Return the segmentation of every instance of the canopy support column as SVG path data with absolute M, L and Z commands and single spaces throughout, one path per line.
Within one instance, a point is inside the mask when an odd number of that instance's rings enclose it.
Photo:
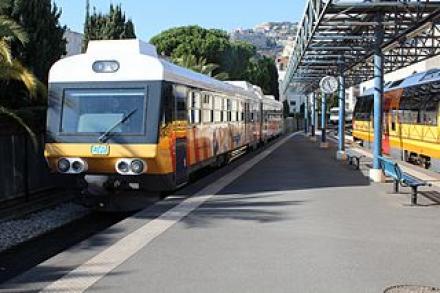
M 346 93 L 345 80 L 344 69 L 342 65 L 340 69 L 339 86 L 339 110 L 338 133 L 338 145 L 337 160 L 346 160 L 345 143 L 345 131 L 346 125 L 345 121 L 346 113 L 346 106 L 345 108 L 346 99 L 345 95 Z
M 309 131 L 309 97 L 310 96 L 306 95 L 305 103 L 304 118 L 304 126 L 305 134 L 307 135 Z
M 327 96 L 323 91 L 322 93 L 322 108 L 321 113 L 322 111 L 321 120 L 321 132 L 322 130 L 321 137 L 321 143 L 320 147 L 323 148 L 328 148 L 329 146 L 327 139 Z
M 382 123 L 383 119 L 383 103 L 384 81 L 384 58 L 381 46 L 383 42 L 384 38 L 383 15 L 380 13 L 376 13 L 376 21 L 378 24 L 375 28 L 374 58 L 374 132 L 373 155 L 373 169 L 370 170 L 370 179 L 374 182 L 383 182 L 385 178 L 382 172 L 379 158 L 382 154 L 382 133 L 383 127 Z
M 312 114 L 311 121 L 312 119 L 311 128 L 311 136 L 314 137 L 316 136 L 316 131 L 315 133 L 316 127 L 316 120 L 317 122 L 316 115 L 316 102 L 317 104 L 316 98 L 316 94 L 314 91 L 311 95 L 312 99 Z

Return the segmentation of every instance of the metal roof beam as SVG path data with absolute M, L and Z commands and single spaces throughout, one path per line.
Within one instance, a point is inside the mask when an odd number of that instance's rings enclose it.
M 338 46 L 313 46 L 308 48 L 310 49 L 308 50 L 317 51 L 317 50 L 322 51 L 361 51 L 365 51 L 369 48 L 359 47 L 354 47 L 346 46 L 348 47 Z
M 372 74 L 371 58 L 373 51 L 373 37 L 374 27 L 380 23 L 373 18 L 378 11 L 384 16 L 385 36 L 383 45 L 386 61 L 385 67 L 387 71 L 400 68 L 436 55 L 440 55 L 440 30 L 433 32 L 436 23 L 440 23 L 440 1 L 420 0 L 405 1 L 401 0 L 382 0 L 362 3 L 330 0 L 308 0 L 306 12 L 300 25 L 293 54 L 288 67 L 286 79 L 280 88 L 285 92 L 290 85 L 289 79 L 301 77 L 310 77 L 317 78 L 329 74 L 336 75 L 340 74 L 340 58 L 345 58 L 347 80 L 352 81 L 369 78 Z

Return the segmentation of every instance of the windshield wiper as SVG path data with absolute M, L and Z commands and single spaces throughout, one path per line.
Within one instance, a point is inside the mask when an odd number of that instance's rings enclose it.
M 129 118 L 134 115 L 137 111 L 137 109 L 135 109 L 123 117 L 116 123 L 110 128 L 107 130 L 98 138 L 99 142 L 103 143 L 107 142 L 113 133 L 113 130 L 119 126 L 119 125 L 123 124 L 128 121 Z

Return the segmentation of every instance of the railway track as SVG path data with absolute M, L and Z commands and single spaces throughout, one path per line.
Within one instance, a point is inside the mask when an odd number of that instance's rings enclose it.
M 132 213 L 106 214 L 93 212 L 84 217 L 40 236 L 36 238 L 0 253 L 0 284 L 26 271 L 50 258 L 67 249 L 108 228 L 112 226 L 133 214 Z

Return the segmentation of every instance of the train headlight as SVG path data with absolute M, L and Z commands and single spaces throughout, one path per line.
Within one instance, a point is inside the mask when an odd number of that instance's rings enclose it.
M 84 163 L 80 161 L 74 161 L 71 165 L 72 171 L 76 173 L 82 173 L 84 171 L 85 167 Z
M 117 169 L 119 173 L 128 173 L 130 171 L 130 167 L 128 162 L 124 161 L 120 161 L 117 165 Z
M 140 175 L 147 171 L 147 163 L 144 161 L 140 159 L 130 159 L 126 158 L 128 159 L 121 159 L 116 162 L 115 167 L 116 171 L 121 175 L 127 176 Z
M 64 158 L 59 160 L 57 165 L 58 169 L 61 173 L 66 173 L 70 170 L 71 166 L 70 161 Z
M 95 72 L 98 73 L 114 73 L 118 71 L 120 67 L 120 64 L 116 61 L 96 61 L 93 65 L 92 67 Z
M 135 160 L 131 162 L 131 171 L 136 174 L 140 174 L 144 171 L 145 167 L 144 163 L 140 160 Z
M 88 170 L 88 166 L 87 162 L 80 158 L 63 158 L 58 161 L 57 166 L 59 172 L 65 174 L 72 174 L 77 175 L 87 171 Z

